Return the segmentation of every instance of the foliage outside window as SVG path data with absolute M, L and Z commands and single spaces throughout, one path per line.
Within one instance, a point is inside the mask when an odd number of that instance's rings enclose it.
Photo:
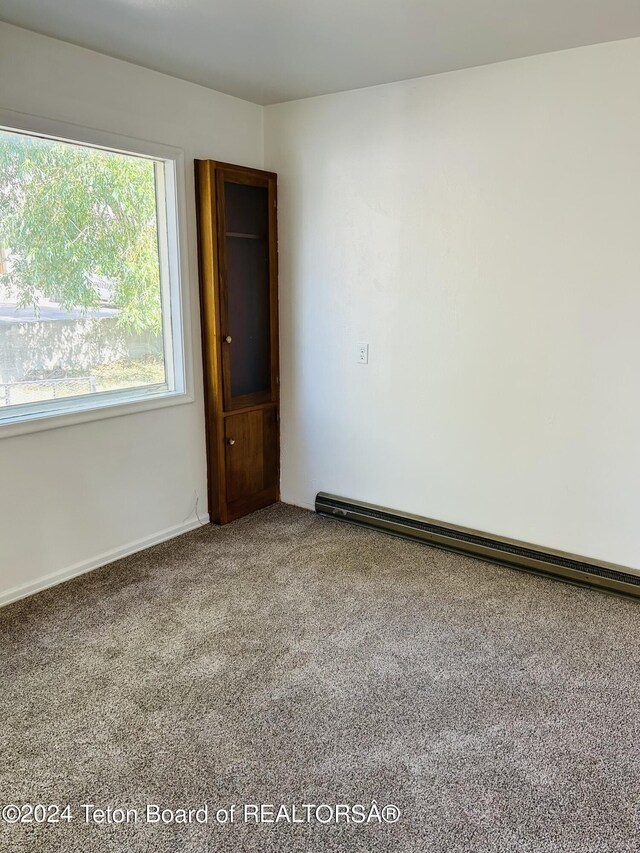
M 165 161 L 14 132 L 0 130 L 0 418 L 42 412 L 69 403 L 89 408 L 117 393 L 121 399 L 131 399 L 175 391 L 168 278 L 169 264 L 166 227 Z

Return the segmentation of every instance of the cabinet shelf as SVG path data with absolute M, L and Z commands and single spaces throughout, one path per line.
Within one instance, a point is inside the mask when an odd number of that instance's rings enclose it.
M 262 239 L 266 239 L 266 235 L 249 233 L 227 231 L 225 236 L 229 237 L 249 239 L 255 239 L 259 240 Z

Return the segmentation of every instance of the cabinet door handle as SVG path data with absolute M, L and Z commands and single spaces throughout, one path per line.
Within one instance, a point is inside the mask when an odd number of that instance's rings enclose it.
M 233 445 L 235 444 L 235 439 L 229 438 L 227 441 L 228 444 L 232 446 Z
M 230 344 L 232 341 L 232 337 L 229 335 L 228 334 L 225 338 L 226 343 Z

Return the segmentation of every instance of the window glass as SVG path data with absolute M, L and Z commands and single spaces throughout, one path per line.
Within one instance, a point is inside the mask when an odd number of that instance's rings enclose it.
M 129 390 L 134 396 L 173 390 L 167 250 L 164 161 L 0 129 L 0 416 L 60 406 L 60 401 L 79 402 L 89 409 L 99 397 Z

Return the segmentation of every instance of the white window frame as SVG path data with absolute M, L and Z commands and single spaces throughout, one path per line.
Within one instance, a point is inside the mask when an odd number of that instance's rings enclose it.
M 10 413 L 0 408 L 0 439 L 17 435 L 51 429 L 194 402 L 190 324 L 187 223 L 185 193 L 185 153 L 180 149 L 149 141 L 136 139 L 82 126 L 0 109 L 0 130 L 27 134 L 163 161 L 164 180 L 155 182 L 159 222 L 159 245 L 166 239 L 166 252 L 160 252 L 166 380 L 173 390 L 158 390 L 153 387 L 102 392 L 57 399 L 54 405 L 49 401 L 18 406 Z M 170 323 L 164 314 L 169 307 Z M 160 221 L 166 211 L 166 222 Z M 165 270 L 164 257 L 169 260 Z

